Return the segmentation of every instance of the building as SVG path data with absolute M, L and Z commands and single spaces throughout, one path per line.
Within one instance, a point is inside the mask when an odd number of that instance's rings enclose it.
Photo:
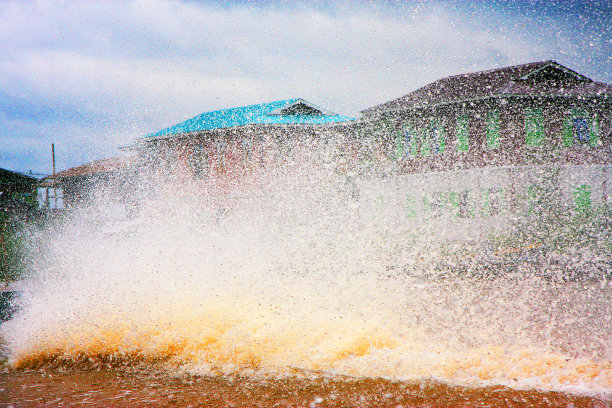
M 553 61 L 544 61 L 443 78 L 399 98 L 364 110 L 361 126 L 378 133 L 389 140 L 395 156 L 402 159 L 401 165 L 405 172 L 457 169 L 488 166 L 543 164 L 610 164 L 612 159 L 609 153 L 612 116 L 612 86 L 594 81 Z
M 363 110 L 361 119 L 355 120 L 320 108 L 300 98 L 208 112 L 140 139 L 132 148 L 138 151 L 144 166 L 159 177 L 177 177 L 207 185 L 205 191 L 241 182 L 245 176 L 279 163 L 304 140 L 326 140 L 336 144 L 339 160 L 360 175 L 360 196 L 368 213 L 393 209 L 395 219 L 493 218 L 501 214 L 542 214 L 541 202 L 581 211 L 608 203 L 612 161 L 612 85 L 597 82 L 553 61 L 543 61 L 442 78 L 397 99 Z
M 106 205 L 115 205 L 121 207 L 123 211 L 133 205 L 131 198 L 136 194 L 136 187 L 138 180 L 138 164 L 134 157 L 117 157 L 98 160 L 65 170 L 43 179 L 38 185 L 38 201 L 40 210 L 63 210 L 78 207 L 97 199 L 104 201 Z
M 0 214 L 9 218 L 25 219 L 35 215 L 35 208 L 33 199 L 34 195 L 35 187 L 38 181 L 36 175 L 17 172 L 4 169 L 0 169 Z
M 386 157 L 397 177 L 393 186 L 371 198 L 378 201 L 403 200 L 403 214 L 431 216 L 447 215 L 463 218 L 492 216 L 503 210 L 527 214 L 538 212 L 534 203 L 543 202 L 579 207 L 608 203 L 612 158 L 612 86 L 594 81 L 553 61 L 544 61 L 443 78 L 396 99 L 364 110 L 362 119 L 355 126 L 355 134 L 372 135 L 385 145 Z M 403 192 L 398 200 L 397 191 Z
M 351 129 L 346 125 L 353 119 L 319 107 L 301 98 L 293 99 L 206 112 L 188 120 L 141 138 L 131 148 L 137 150 L 143 159 L 143 166 L 159 177 L 177 177 L 219 187 L 241 180 L 244 176 L 281 162 L 287 153 L 295 149 L 307 139 L 318 138 L 338 139 L 333 136 L 347 135 Z

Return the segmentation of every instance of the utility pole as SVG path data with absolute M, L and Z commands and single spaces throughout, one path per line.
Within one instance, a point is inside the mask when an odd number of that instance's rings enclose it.
M 54 143 L 51 144 L 52 156 L 52 167 L 53 171 L 52 173 L 53 177 L 55 177 L 55 173 L 56 169 L 55 164 L 55 158 Z

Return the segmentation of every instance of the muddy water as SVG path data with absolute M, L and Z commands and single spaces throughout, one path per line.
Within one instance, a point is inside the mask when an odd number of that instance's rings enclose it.
M 363 378 L 304 376 L 281 379 L 267 379 L 227 378 L 204 376 L 168 376 L 162 373 L 139 369 L 106 369 L 101 371 L 65 370 L 13 370 L 0 373 L 0 406 L 31 407 L 49 406 L 120 407 L 146 406 L 151 407 L 175 407 L 190 406 L 213 407 L 449 407 L 611 407 L 612 403 L 604 398 L 580 396 L 556 392 L 520 391 L 500 386 L 477 388 L 452 386 L 432 381 L 402 382 L 373 378 Z

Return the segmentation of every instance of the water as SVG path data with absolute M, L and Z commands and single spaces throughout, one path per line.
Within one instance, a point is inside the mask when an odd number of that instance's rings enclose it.
M 222 194 L 204 196 L 198 192 L 200 185 L 171 183 L 154 186 L 157 194 L 141 202 L 139 214 L 130 220 L 104 222 L 97 202 L 31 235 L 34 273 L 25 280 L 18 314 L 0 327 L 15 385 L 31 369 L 60 370 L 66 375 L 81 369 L 103 370 L 133 367 L 141 374 L 133 387 L 146 387 L 149 369 L 172 376 L 275 382 L 281 390 L 286 378 L 307 384 L 315 378 L 328 378 L 341 382 L 373 379 L 389 387 L 397 381 L 410 386 L 431 382 L 438 387 L 463 387 L 459 394 L 496 387 L 551 393 L 556 391 L 608 401 L 612 387 L 612 286 L 604 279 L 564 281 L 518 272 L 496 276 L 453 272 L 452 266 L 442 270 L 434 268 L 440 258 L 454 252 L 451 265 L 468 257 L 445 240 L 443 229 L 438 239 L 420 237 L 422 219 L 397 225 L 384 217 L 365 217 L 358 197 L 347 193 L 345 177 L 331 171 L 299 167 L 252 179 L 249 185 L 226 186 Z

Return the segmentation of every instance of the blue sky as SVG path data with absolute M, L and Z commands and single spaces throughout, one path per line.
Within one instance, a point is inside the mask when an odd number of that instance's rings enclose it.
M 400 96 L 444 76 L 529 62 L 552 59 L 597 81 L 612 83 L 612 1 L 466 1 L 450 0 L 428 1 L 222 1 L 9 1 L 0 1 L 0 168 L 50 173 L 50 143 L 55 143 L 58 171 L 92 160 L 121 154 L 116 149 L 142 136 L 209 110 L 300 97 L 341 114 L 357 115 L 360 110 Z

